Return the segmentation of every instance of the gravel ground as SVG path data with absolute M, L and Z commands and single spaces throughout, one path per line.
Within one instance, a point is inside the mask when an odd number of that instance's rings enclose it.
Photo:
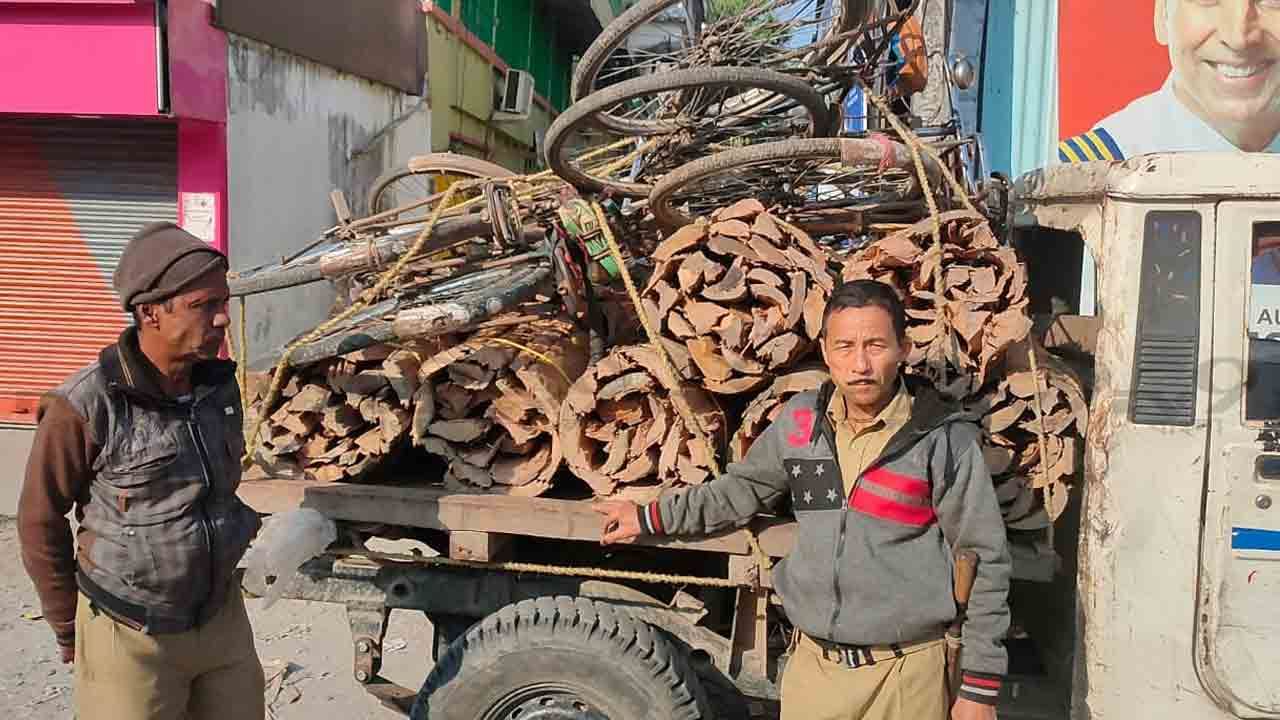
M 268 679 L 284 674 L 267 688 L 270 709 L 276 720 L 300 720 L 318 717 L 340 717 L 355 720 L 391 720 L 401 717 L 372 700 L 352 679 L 350 637 L 343 608 L 334 605 L 284 600 L 264 610 L 262 600 L 252 599 L 247 603 L 265 673 Z M 19 557 L 15 522 L 0 516 L 0 548 L 8 548 L 0 557 L 0 637 L 5 650 L 0 653 L 0 707 L 25 720 L 63 720 L 72 717 L 72 667 L 60 664 L 51 631 L 40 616 L 39 603 Z M 419 614 L 393 612 L 385 639 L 383 676 L 409 687 L 420 687 L 430 666 L 430 624 Z

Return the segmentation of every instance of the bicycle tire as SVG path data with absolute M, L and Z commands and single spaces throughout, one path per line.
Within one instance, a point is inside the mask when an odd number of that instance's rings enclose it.
M 570 140 L 576 132 L 597 121 L 600 111 L 624 101 L 652 93 L 711 87 L 746 87 L 765 90 L 786 97 L 805 109 L 809 113 L 811 133 L 824 132 L 831 127 L 830 111 L 824 99 L 805 81 L 778 72 L 749 68 L 716 67 L 682 70 L 660 75 L 652 75 L 625 81 L 601 90 L 574 104 L 553 122 L 546 135 L 546 162 L 559 177 L 584 192 L 600 192 L 608 189 L 624 197 L 645 198 L 652 190 L 651 184 L 626 181 L 606 180 L 589 175 L 572 165 L 567 155 Z M 629 123 L 627 133 L 641 136 L 662 134 L 678 128 L 674 121 L 648 121 L 642 124 Z
M 606 26 L 581 56 L 571 80 L 571 100 L 578 102 L 597 91 L 596 85 L 600 73 L 613 53 L 622 47 L 629 35 L 647 25 L 665 11 L 686 0 L 643 0 L 625 11 Z M 869 13 L 875 0 L 833 0 L 840 3 L 842 12 L 842 22 L 831 32 L 841 32 L 851 29 L 864 20 Z M 613 116 L 602 114 L 597 120 L 601 126 L 619 132 L 626 132 Z
M 787 140 L 722 151 L 687 164 L 668 174 L 655 184 L 649 199 L 649 208 L 658 224 L 671 230 L 693 222 L 692 218 L 676 208 L 673 202 L 685 187 L 700 180 L 760 165 L 775 166 L 779 163 L 797 160 L 825 160 L 840 161 L 843 166 L 867 166 L 880 168 L 887 147 L 893 150 L 886 167 L 910 173 L 914 177 L 915 170 L 909 150 L 895 141 L 889 141 L 889 145 L 869 138 L 811 138 Z M 925 158 L 926 170 L 935 179 L 940 171 L 930 159 Z
M 531 297 L 538 287 L 552 276 L 551 267 L 544 262 L 538 264 L 488 269 L 444 279 L 437 284 L 417 294 L 413 302 L 403 307 L 393 307 L 393 318 L 358 322 L 355 327 L 336 329 L 327 335 L 296 349 L 289 357 L 289 366 L 305 365 L 399 339 L 432 337 L 461 330 L 507 310 Z M 413 335 L 406 334 L 405 311 L 415 310 L 425 315 L 430 307 L 440 308 L 438 320 L 413 322 Z
M 440 152 L 411 157 L 404 167 L 392 169 L 380 175 L 371 186 L 368 203 L 369 214 L 392 209 L 388 207 L 380 207 L 379 201 L 391 186 L 403 178 L 421 175 L 444 173 L 467 176 L 473 178 L 507 178 L 515 176 L 514 172 L 502 166 L 477 158 L 450 152 Z

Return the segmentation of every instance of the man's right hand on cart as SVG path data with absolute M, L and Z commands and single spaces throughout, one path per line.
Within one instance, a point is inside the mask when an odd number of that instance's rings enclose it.
M 596 501 L 591 508 L 603 516 L 603 530 L 600 544 L 631 543 L 641 534 L 642 530 L 638 514 L 639 508 L 634 502 L 622 500 Z

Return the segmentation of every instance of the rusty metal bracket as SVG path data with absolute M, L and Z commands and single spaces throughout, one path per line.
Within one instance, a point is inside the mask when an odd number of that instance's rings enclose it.
M 382 658 L 382 647 L 390 610 L 383 605 L 370 605 L 362 603 L 348 603 L 347 614 L 352 635 L 354 650 L 353 674 L 358 683 L 367 684 L 373 681 L 380 671 Z

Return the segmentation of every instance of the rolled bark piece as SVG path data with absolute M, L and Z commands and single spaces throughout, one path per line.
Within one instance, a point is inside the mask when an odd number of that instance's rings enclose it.
M 703 482 L 710 478 L 715 464 L 694 436 L 694 431 L 686 427 L 658 376 L 661 359 L 653 348 L 644 344 L 617 348 L 593 365 L 571 386 L 560 411 L 559 428 L 567 466 L 601 497 L 624 495 L 638 500 L 654 496 L 663 488 Z M 682 391 L 692 410 L 713 433 L 712 442 L 720 446 L 723 442 L 724 416 L 709 395 L 686 375 L 682 380 Z
M 1032 339 L 1012 345 L 1006 357 L 1006 374 L 990 388 L 966 403 L 969 409 L 982 416 L 983 452 L 996 487 L 997 496 L 1008 527 L 1018 530 L 1035 530 L 1047 527 L 1065 510 L 1070 482 L 1079 477 L 1088 421 L 1088 406 L 1083 387 L 1077 374 Z M 1031 369 L 1028 351 L 1035 353 L 1038 374 Z M 1041 433 L 1044 441 L 1044 455 L 1041 451 Z
M 719 395 L 753 392 L 778 374 L 793 368 L 814 346 L 821 329 L 822 313 L 835 283 L 826 254 L 808 236 L 777 221 L 757 200 L 742 200 L 672 234 L 655 251 L 656 268 L 642 295 L 642 305 L 664 337 L 684 346 L 704 388 Z
M 587 333 L 565 317 L 532 317 L 518 326 L 501 325 L 477 331 L 458 344 L 423 361 L 419 366 L 411 422 L 413 443 L 447 459 L 446 486 L 462 492 L 495 492 L 526 496 L 540 495 L 550 489 L 563 456 L 557 425 L 562 402 L 570 387 L 569 379 L 580 377 L 587 364 L 588 350 Z
M 876 279 L 895 288 L 906 304 L 908 338 L 911 345 L 906 363 L 913 372 L 929 377 L 943 394 L 956 400 L 977 392 L 997 375 L 1008 347 L 1027 338 L 1032 326 L 1026 293 L 1027 271 L 1012 248 L 1000 246 L 984 217 L 964 210 L 942 213 L 942 256 L 934 249 L 933 219 L 927 219 L 875 241 L 853 254 L 843 266 L 843 280 Z
M 754 442 L 778 416 L 786 403 L 797 394 L 817 389 L 831 377 L 825 368 L 816 367 L 790 373 L 777 378 L 747 405 L 738 428 L 730 440 L 730 459 L 735 462 L 743 460 Z
M 411 400 L 424 394 L 418 386 L 417 366 L 457 340 L 446 337 L 423 341 L 412 341 L 396 348 L 375 346 L 335 359 L 291 369 L 285 392 L 281 393 L 261 432 L 263 440 L 252 458 L 255 475 L 278 475 L 282 468 L 296 468 L 296 473 L 318 482 L 367 481 L 379 466 L 407 446 L 416 422 L 422 422 Z M 267 379 L 255 379 L 250 384 L 254 389 L 245 418 L 257 417 L 265 400 Z

